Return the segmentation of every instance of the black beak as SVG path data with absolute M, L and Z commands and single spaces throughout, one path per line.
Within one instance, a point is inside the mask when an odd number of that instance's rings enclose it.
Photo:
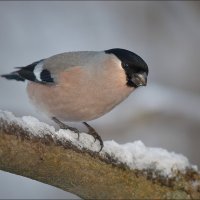
M 135 73 L 132 78 L 133 79 L 131 79 L 133 83 L 139 87 L 140 86 L 146 86 L 147 84 L 147 73 L 143 72 L 145 73 Z

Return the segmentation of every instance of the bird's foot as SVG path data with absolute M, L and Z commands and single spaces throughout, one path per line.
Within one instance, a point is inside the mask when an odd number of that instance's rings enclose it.
M 100 152 L 104 146 L 103 142 L 101 138 L 93 127 L 91 127 L 88 123 L 84 122 L 83 123 L 88 129 L 88 134 L 93 136 L 94 138 L 94 143 L 96 140 L 100 140 L 99 141 L 101 147 L 99 151 Z
M 78 137 L 79 140 L 80 133 L 81 132 L 77 129 L 73 127 L 67 126 L 69 125 L 65 124 L 59 120 L 55 117 L 52 117 L 52 120 L 57 124 L 58 124 L 61 129 L 70 130 L 76 133 L 77 133 Z

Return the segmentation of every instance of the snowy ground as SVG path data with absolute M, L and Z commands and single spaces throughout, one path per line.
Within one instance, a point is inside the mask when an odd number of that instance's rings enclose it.
M 176 175 L 177 171 L 184 173 L 187 168 L 191 168 L 197 171 L 197 166 L 191 165 L 186 157 L 180 154 L 177 154 L 173 152 L 168 152 L 167 150 L 160 148 L 153 148 L 145 146 L 142 141 L 135 141 L 131 143 L 119 144 L 114 141 L 105 141 L 103 150 L 99 153 L 103 157 L 105 157 L 107 153 L 109 155 L 120 163 L 124 163 L 126 165 L 131 169 L 147 170 L 149 169 L 159 173 L 164 176 L 172 177 Z M 25 116 L 21 118 L 15 117 L 12 113 L 5 111 L 0 111 L 0 119 L 6 120 L 9 123 L 14 123 L 18 125 L 32 134 L 36 136 L 43 137 L 47 134 L 58 140 L 62 142 L 62 143 L 69 142 L 75 146 L 80 149 L 88 149 L 91 151 L 97 151 L 101 148 L 98 141 L 94 142 L 94 138 L 86 133 L 81 133 L 78 140 L 77 134 L 69 130 L 65 130 L 61 129 L 56 131 L 54 127 L 40 121 L 33 117 L 29 116 Z

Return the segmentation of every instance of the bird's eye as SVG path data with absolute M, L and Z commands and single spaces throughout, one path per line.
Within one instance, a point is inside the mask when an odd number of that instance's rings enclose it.
M 125 68 L 128 68 L 129 66 L 126 62 L 124 65 Z

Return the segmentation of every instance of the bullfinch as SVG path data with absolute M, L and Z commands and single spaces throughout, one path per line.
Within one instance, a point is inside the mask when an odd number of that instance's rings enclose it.
M 94 129 L 86 122 L 98 118 L 108 112 L 125 99 L 137 88 L 141 86 L 147 86 L 148 66 L 142 58 L 136 54 L 128 50 L 117 48 L 101 51 L 87 51 L 67 52 L 59 54 L 34 62 L 32 64 L 22 67 L 18 67 L 14 72 L 0 76 L 10 80 L 13 79 L 19 81 L 23 81 L 28 80 L 27 89 L 28 96 L 33 104 L 41 111 L 45 113 L 62 128 L 71 130 L 79 134 L 78 130 L 63 123 L 62 121 L 81 122 L 88 127 L 88 134 L 93 136 L 95 140 L 98 139 L 101 147 L 100 152 L 103 147 L 103 142 L 101 138 Z

